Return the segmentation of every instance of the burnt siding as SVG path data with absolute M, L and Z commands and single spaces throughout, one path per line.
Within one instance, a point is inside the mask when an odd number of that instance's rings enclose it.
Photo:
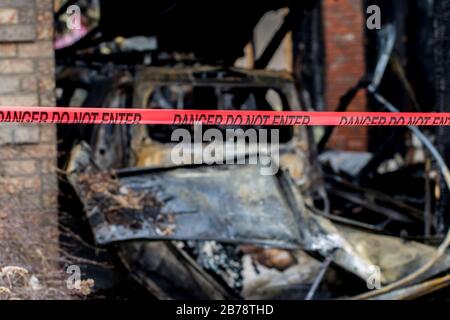
M 436 106 L 436 110 L 442 112 L 450 112 L 450 0 L 435 0 L 435 65 L 436 91 L 437 97 Z M 437 144 L 441 152 L 450 166 L 450 129 L 447 127 L 441 127 L 438 129 Z M 442 182 L 443 195 L 439 210 L 446 227 L 450 226 L 450 194 Z

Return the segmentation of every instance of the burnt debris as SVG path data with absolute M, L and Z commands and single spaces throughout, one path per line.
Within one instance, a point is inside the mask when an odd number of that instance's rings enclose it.
M 301 126 L 269 128 L 255 124 L 252 129 L 279 133 L 279 140 L 271 136 L 266 145 L 278 147 L 277 171 L 272 175 L 263 175 L 257 159 L 272 159 L 275 154 L 263 154 L 256 143 L 246 140 L 242 125 L 233 127 L 239 134 L 233 138 L 244 141 L 245 148 L 231 154 L 226 146 L 214 156 L 219 163 L 207 163 L 196 148 L 187 148 L 185 156 L 189 163 L 175 163 L 170 156 L 177 143 L 172 136 L 179 128 L 194 138 L 196 127 L 181 123 L 173 126 L 95 125 L 59 126 L 59 166 L 65 173 L 61 186 L 68 193 L 60 196 L 60 203 L 86 224 L 83 234 L 93 249 L 108 250 L 108 261 L 113 267 L 105 286 L 114 291 L 123 277 L 152 297 L 160 299 L 413 299 L 424 297 L 448 297 L 450 258 L 448 247 L 450 243 L 448 204 L 450 181 L 448 150 L 444 129 L 386 128 L 369 130 L 369 148 L 363 152 L 329 149 L 328 144 L 335 131 L 333 127 L 312 129 Z M 171 109 L 272 111 L 323 110 L 325 106 L 325 68 L 322 5 L 313 6 L 319 1 L 262 1 L 258 4 L 242 4 L 239 10 L 235 1 L 191 1 L 157 1 L 144 10 L 140 1 L 130 1 L 128 14 L 111 1 L 100 1 L 99 19 L 90 16 L 88 33 L 80 40 L 57 50 L 57 80 L 60 105 Z M 442 90 L 447 76 L 448 1 L 437 0 L 436 33 L 432 32 L 431 4 L 394 4 L 389 1 L 365 1 L 366 5 L 375 2 L 391 13 L 384 18 L 381 30 L 367 31 L 367 73 L 343 94 L 336 111 L 345 112 L 360 93 L 367 95 L 369 108 L 375 111 L 445 111 L 449 89 Z M 249 68 L 235 67 L 235 62 L 249 47 L 255 49 L 253 30 L 265 13 L 285 7 L 280 24 L 260 54 L 252 53 Z M 293 74 L 266 69 L 288 33 L 293 35 Z M 431 51 L 420 45 L 437 36 L 436 48 L 437 66 L 431 65 Z M 420 33 L 411 38 L 410 20 L 422 13 Z M 229 128 L 217 125 L 207 127 L 223 134 Z M 63 8 L 56 14 L 57 25 L 63 22 Z M 433 76 L 440 85 L 434 98 Z M 426 103 L 436 98 L 438 107 L 434 109 Z M 99 270 L 86 270 L 94 279 Z M 409 7 L 408 19 L 399 11 Z M 117 24 L 118 12 L 125 20 Z M 413 63 L 419 64 L 417 70 L 410 70 Z M 79 202 L 70 209 L 73 199 Z

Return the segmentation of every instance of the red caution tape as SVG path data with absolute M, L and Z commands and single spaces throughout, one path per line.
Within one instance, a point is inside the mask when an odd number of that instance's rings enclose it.
M 212 110 L 180 110 L 140 109 L 96 108 L 36 107 L 0 107 L 0 122 L 7 123 L 36 123 L 59 124 L 148 124 L 163 125 L 190 125 L 198 123 L 206 125 L 243 126 L 372 126 L 450 126 L 450 113 L 408 113 L 362 112 L 308 112 L 286 111 L 281 112 L 275 111 L 234 111 Z

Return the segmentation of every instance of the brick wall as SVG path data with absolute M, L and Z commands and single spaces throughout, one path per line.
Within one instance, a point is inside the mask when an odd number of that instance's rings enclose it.
M 35 259 L 41 262 L 55 253 L 57 204 L 56 149 L 56 127 L 47 125 L 43 126 L 32 124 L 0 124 L 0 241 L 2 248 L 0 252 L 0 267 L 5 263 L 25 263 Z M 0 0 L 0 106 L 47 106 L 55 105 L 53 34 L 53 0 Z
M 323 14 L 325 34 L 326 68 L 326 105 L 328 110 L 334 110 L 337 106 L 339 102 L 339 98 L 365 74 L 364 45 L 364 28 L 362 0 L 324 0 L 323 5 Z M 367 150 L 367 128 L 337 128 L 328 146 L 339 149 L 352 150 Z M 347 111 L 365 111 L 366 107 L 365 93 L 360 93 L 355 99 Z

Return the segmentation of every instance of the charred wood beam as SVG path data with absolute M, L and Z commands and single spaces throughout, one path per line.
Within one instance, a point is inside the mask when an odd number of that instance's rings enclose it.
M 312 108 L 318 111 L 324 110 L 325 106 L 324 98 L 325 92 L 325 55 L 322 4 L 319 0 L 311 11 L 305 10 L 304 16 L 301 22 L 295 24 L 293 33 L 294 53 L 294 73 L 298 83 L 298 89 L 301 93 L 301 97 L 306 108 Z
M 332 214 L 321 211 L 309 205 L 305 204 L 306 208 L 315 214 L 321 216 L 339 224 L 345 225 L 368 231 L 379 234 L 389 234 L 384 228 L 366 223 L 339 216 L 339 215 Z
M 407 213 L 409 217 L 419 221 L 423 219 L 422 218 L 423 212 L 420 210 L 390 196 L 376 190 L 371 189 L 362 187 L 344 179 L 342 177 L 335 175 L 326 174 L 326 182 L 332 185 L 336 189 L 343 189 L 341 188 L 349 189 L 353 192 L 366 194 L 366 196 L 376 202 L 380 202 L 385 204 L 390 207 L 394 208 L 395 210 Z
M 359 81 L 357 85 L 349 89 L 346 94 L 341 97 L 339 104 L 336 110 L 338 112 L 342 112 L 346 111 L 348 107 L 355 97 L 360 90 L 366 88 L 369 83 L 364 77 L 363 79 Z M 325 132 L 318 144 L 318 149 L 319 153 L 323 152 L 335 128 L 334 126 L 329 126 L 325 128 Z
M 335 196 L 351 202 L 369 210 L 384 216 L 393 221 L 397 221 L 407 223 L 412 223 L 412 220 L 407 217 L 401 213 L 386 207 L 377 204 L 371 201 L 369 198 L 346 192 L 330 189 L 329 193 Z
M 435 85 L 437 102 L 435 107 L 438 112 L 450 112 L 450 0 L 435 0 L 435 6 L 435 75 L 436 81 Z M 442 223 L 441 232 L 450 226 L 450 193 L 446 190 L 444 181 L 441 182 L 442 197 L 438 207 L 440 214 Z M 448 138 L 450 134 L 449 128 L 440 126 L 437 130 L 437 146 L 444 159 L 450 159 L 450 141 Z
M 257 60 L 254 65 L 255 69 L 265 69 L 269 64 L 271 60 L 280 46 L 287 33 L 292 30 L 294 25 L 295 19 L 303 19 L 303 12 L 291 8 L 289 12 L 285 17 L 283 23 L 277 31 L 261 55 Z

